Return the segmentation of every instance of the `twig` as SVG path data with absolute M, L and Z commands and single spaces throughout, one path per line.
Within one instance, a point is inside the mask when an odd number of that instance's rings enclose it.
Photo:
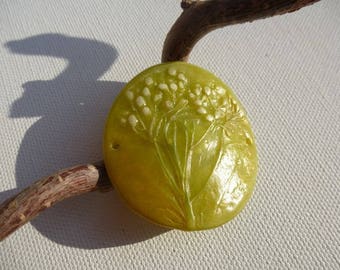
M 167 36 L 163 47 L 162 62 L 179 61 L 187 61 L 190 53 L 197 42 L 208 33 L 216 29 L 229 25 L 242 23 L 273 16 L 295 11 L 303 7 L 319 1 L 320 0 L 218 0 L 204 1 L 182 0 L 182 7 L 184 10 L 171 29 Z
M 304 6 L 319 1 L 316 0 L 224 0 L 199 1 L 189 0 L 182 0 L 183 12 L 174 25 L 168 35 L 164 44 L 162 62 L 175 61 L 186 61 L 193 47 L 199 39 L 212 30 L 231 24 L 235 24 L 294 11 Z M 92 165 L 82 165 L 63 170 L 53 175 L 40 180 L 18 194 L 4 202 L 0 206 L 0 241 L 21 226 L 36 216 L 42 211 L 50 207 L 56 203 L 70 197 L 97 190 L 102 191 L 107 191 L 112 189 L 111 183 L 108 179 L 103 162 Z
M 104 192 L 112 189 L 111 183 L 108 179 L 103 162 L 101 162 L 95 165 L 82 165 L 63 170 L 51 176 L 42 179 L 36 182 L 18 194 L 4 202 L 0 206 L 0 240 L 2 240 L 8 235 L 30 220 L 38 215 L 42 211 L 50 207 L 56 203 L 70 197 L 97 190 Z

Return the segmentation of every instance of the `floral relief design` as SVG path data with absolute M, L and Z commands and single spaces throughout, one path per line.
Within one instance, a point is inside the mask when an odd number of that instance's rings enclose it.
M 242 129 L 238 128 L 246 121 L 244 113 L 234 98 L 224 86 L 214 80 L 204 84 L 191 81 L 184 72 L 170 67 L 161 79 L 156 76 L 145 76 L 140 88 L 132 87 L 127 89 L 124 93 L 127 104 L 125 111 L 118 116 L 122 125 L 153 145 L 163 172 L 169 183 L 170 196 L 174 203 L 173 209 L 167 209 L 169 222 L 186 224 L 187 228 L 193 228 L 204 222 L 201 211 L 195 208 L 195 200 L 202 197 L 209 185 L 209 181 L 213 181 L 220 170 L 224 174 L 222 161 L 228 163 L 226 153 L 229 146 L 245 149 L 253 141 L 246 129 L 241 135 Z M 235 156 L 230 167 L 234 167 L 225 178 L 225 186 L 215 194 L 216 200 L 215 211 L 217 215 L 222 208 L 232 211 L 238 203 L 247 189 L 246 184 L 239 179 L 235 167 L 242 162 L 242 158 Z

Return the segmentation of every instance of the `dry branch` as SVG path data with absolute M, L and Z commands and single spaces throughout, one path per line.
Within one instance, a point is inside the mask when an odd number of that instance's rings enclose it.
M 273 16 L 295 11 L 306 6 L 319 1 L 320 0 L 220 0 L 202 1 L 182 0 L 182 7 L 184 10 L 171 29 L 167 36 L 163 47 L 162 62 L 179 61 L 187 61 L 190 53 L 197 42 L 208 33 L 216 29 L 229 25 L 244 23 Z
M 104 165 L 102 162 L 95 165 L 82 165 L 63 170 L 53 175 L 42 179 L 36 182 L 18 194 L 2 203 L 0 206 L 0 241 L 8 235 L 27 222 L 36 216 L 42 211 L 50 207 L 56 203 L 70 197 L 97 190 L 102 191 L 109 191 L 112 187 L 108 179 Z
M 175 61 L 186 61 L 190 53 L 197 41 L 209 32 L 215 29 L 228 25 L 241 23 L 294 11 L 308 5 L 318 1 L 318 0 L 227 0 L 196 1 L 189 0 L 183 0 L 182 3 L 184 10 L 182 14 L 178 19 L 167 36 L 163 49 L 162 62 Z M 0 206 L 0 241 L 21 226 L 36 216 L 42 211 L 50 207 L 56 203 L 69 197 L 97 190 L 106 191 L 113 189 L 107 176 L 104 164 L 101 162 L 94 165 L 82 165 L 63 170 L 53 175 L 40 180 L 36 182 L 26 189 L 4 202 Z

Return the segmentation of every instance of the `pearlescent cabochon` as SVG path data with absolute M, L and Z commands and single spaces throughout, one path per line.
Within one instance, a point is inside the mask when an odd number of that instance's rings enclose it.
M 257 171 L 257 155 L 253 132 L 243 107 L 229 87 L 213 74 L 199 67 L 183 62 L 173 62 L 154 66 L 142 72 L 127 84 L 115 101 L 107 120 L 104 141 L 104 159 L 108 174 L 113 184 L 131 208 L 153 222 L 167 227 L 185 230 L 199 230 L 213 228 L 223 224 L 235 217 L 244 207 L 251 195 L 254 187 Z

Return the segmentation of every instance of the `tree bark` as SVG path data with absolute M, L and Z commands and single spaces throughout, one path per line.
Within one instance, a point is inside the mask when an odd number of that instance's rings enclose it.
M 50 207 L 56 203 L 70 197 L 97 190 L 104 192 L 112 189 L 112 185 L 108 179 L 103 162 L 101 162 L 94 165 L 82 165 L 63 170 L 51 176 L 42 179 L 36 182 L 18 194 L 4 202 L 0 206 L 0 241 L 24 224 L 36 216 L 42 211 Z
M 227 25 L 241 23 L 267 17 L 294 11 L 300 8 L 318 1 L 317 0 L 217 0 L 205 1 L 183 0 L 181 5 L 184 11 L 172 28 L 167 36 L 163 49 L 162 62 L 175 61 L 187 61 L 189 55 L 196 42 L 210 31 Z M 97 164 L 91 165 L 82 165 L 63 170 L 53 175 L 40 180 L 36 182 L 20 193 L 4 202 L 0 206 L 0 241 L 21 226 L 36 216 L 42 211 L 50 207 L 56 203 L 70 197 L 97 190 L 102 191 L 107 191 L 113 189 L 108 178 L 103 162 Z
M 179 61 L 187 61 L 190 53 L 197 42 L 208 33 L 214 30 L 225 26 L 247 22 L 295 11 L 303 7 L 319 1 L 320 0 L 216 0 L 204 1 L 182 0 L 182 7 L 184 10 L 171 29 L 167 36 L 163 47 L 162 62 Z

